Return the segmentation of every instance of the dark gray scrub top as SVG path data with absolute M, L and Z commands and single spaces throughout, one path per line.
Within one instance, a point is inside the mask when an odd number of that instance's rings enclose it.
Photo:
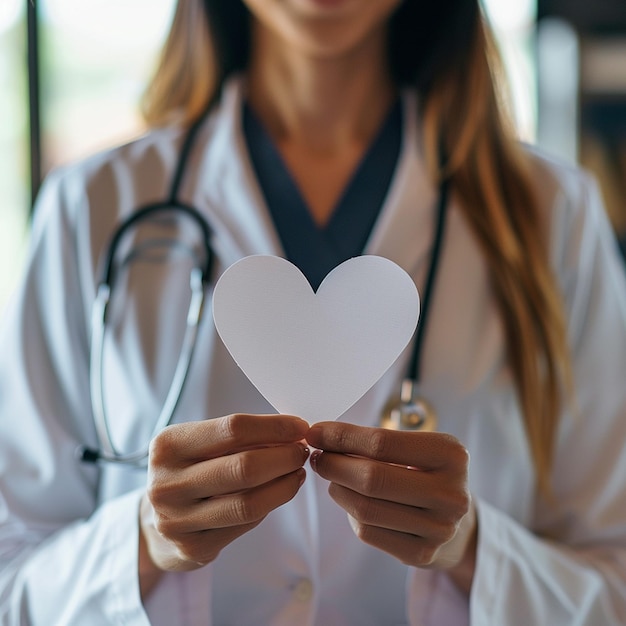
M 397 100 L 357 168 L 327 223 L 323 226 L 316 225 L 305 201 L 273 141 L 250 107 L 245 105 L 243 115 L 243 130 L 252 164 L 287 258 L 303 272 L 315 290 L 330 271 L 344 261 L 362 254 L 390 187 L 401 149 L 403 124 L 401 102 Z

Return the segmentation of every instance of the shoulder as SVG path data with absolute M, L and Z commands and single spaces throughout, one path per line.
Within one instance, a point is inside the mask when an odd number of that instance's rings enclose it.
M 152 129 L 131 141 L 99 152 L 76 162 L 57 168 L 47 176 L 44 187 L 63 194 L 72 206 L 78 206 L 86 201 L 93 211 L 106 203 L 109 208 L 102 206 L 101 210 L 111 210 L 111 205 L 120 207 L 121 212 L 151 202 L 165 198 L 180 156 L 180 152 L 190 127 L 188 123 L 180 123 Z M 229 120 L 235 119 L 241 92 L 240 80 L 232 80 L 226 87 L 220 100 L 200 126 L 188 162 L 192 171 L 202 159 L 205 153 L 215 143 L 220 128 L 229 125 Z
M 138 207 L 165 197 L 177 156 L 183 128 L 170 127 L 152 130 L 137 138 L 124 144 L 100 151 L 88 157 L 53 169 L 46 177 L 38 194 L 34 209 L 30 241 L 33 246 L 51 236 L 67 241 L 88 241 L 98 245 L 107 238 L 114 227 L 123 217 Z
M 80 160 L 57 167 L 47 175 L 42 191 L 51 188 L 76 200 L 85 194 L 98 193 L 105 187 L 108 191 L 107 196 L 122 184 L 135 186 L 141 180 L 142 174 L 150 176 L 152 186 L 157 186 L 165 173 L 173 168 L 181 139 L 183 128 L 176 126 L 151 130 L 129 142 L 103 150 Z
M 532 159 L 535 184 L 547 216 L 549 225 L 549 260 L 562 291 L 570 317 L 575 320 L 575 311 L 584 311 L 579 317 L 584 318 L 591 300 L 598 298 L 597 294 L 592 298 L 592 290 L 600 291 L 602 285 L 611 285 L 611 291 L 620 292 L 618 298 L 624 299 L 624 267 L 613 228 L 609 220 L 597 181 L 589 172 L 577 166 L 565 163 L 541 153 L 535 149 L 528 149 Z M 579 319 L 573 326 L 577 328 L 583 327 Z
M 548 154 L 536 146 L 524 145 L 523 148 L 530 160 L 533 182 L 541 204 L 547 211 L 558 212 L 575 212 L 582 209 L 588 201 L 590 193 L 597 193 L 597 185 L 592 175 L 581 167 L 554 156 Z M 552 215 L 553 219 L 558 216 Z
M 596 180 L 591 173 L 580 167 L 546 154 L 536 147 L 525 146 L 531 165 L 532 179 L 546 223 L 551 261 L 557 271 L 562 271 L 564 265 L 571 265 L 573 257 L 579 255 L 581 251 L 598 246 L 615 247 L 614 235 L 605 208 L 600 190 Z

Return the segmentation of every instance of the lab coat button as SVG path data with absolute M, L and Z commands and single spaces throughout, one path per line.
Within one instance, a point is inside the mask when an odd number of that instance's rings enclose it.
M 305 602 L 310 600 L 312 595 L 313 589 L 312 583 L 308 578 L 299 580 L 294 589 L 294 595 L 295 599 L 301 602 Z

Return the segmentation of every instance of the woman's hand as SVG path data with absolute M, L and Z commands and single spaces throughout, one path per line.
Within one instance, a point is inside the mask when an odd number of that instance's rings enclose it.
M 303 466 L 309 451 L 302 442 L 309 425 L 299 418 L 282 415 L 256 415 L 238 414 L 210 420 L 171 425 L 154 438 L 150 448 L 147 492 L 141 503 L 140 574 L 143 597 L 158 580 L 159 571 L 181 571 L 199 568 L 214 560 L 225 546 L 256 526 L 273 510 L 293 498 L 306 478 Z
M 355 534 L 363 541 L 392 555 L 408 565 L 419 567 L 455 568 L 464 573 L 463 580 L 455 579 L 458 585 L 467 589 L 471 584 L 475 546 L 476 523 L 467 484 L 469 457 L 465 448 L 452 436 L 440 433 L 426 433 L 367 428 L 339 422 L 326 422 L 313 425 L 306 436 L 307 442 L 318 450 L 311 455 L 311 466 L 321 476 L 330 482 L 329 491 L 331 496 L 347 513 Z

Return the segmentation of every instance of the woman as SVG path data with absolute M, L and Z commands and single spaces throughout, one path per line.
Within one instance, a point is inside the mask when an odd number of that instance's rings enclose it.
M 626 623 L 626 389 L 626 292 L 612 237 L 595 189 L 585 176 L 517 146 L 502 120 L 488 62 L 488 40 L 476 0 L 427 5 L 409 0 L 250 0 L 229 2 L 181 0 L 145 110 L 154 129 L 143 138 L 50 176 L 39 200 L 29 270 L 1 337 L 2 467 L 1 600 L 3 623 L 62 624 L 611 624 Z M 314 286 L 336 263 L 362 252 L 388 257 L 409 272 L 424 294 L 430 267 L 436 269 L 427 333 L 419 358 L 419 389 L 439 414 L 439 433 L 379 429 L 381 412 L 407 372 L 410 350 L 337 422 L 306 423 L 295 416 L 275 415 L 227 354 L 209 320 L 202 323 L 190 376 L 172 425 L 151 439 L 148 473 L 110 464 L 81 464 L 74 455 L 77 445 L 97 446 L 89 394 L 89 320 L 96 289 L 97 265 L 118 222 L 138 207 L 166 197 L 188 126 L 200 120 L 177 195 L 208 217 L 219 272 L 251 253 L 286 255 L 301 267 Z M 175 365 L 186 313 L 180 263 L 163 263 L 149 243 L 170 223 L 151 223 L 150 239 L 138 239 L 135 263 L 121 266 L 104 356 L 107 414 L 119 449 L 138 450 L 149 438 Z M 447 215 L 440 254 L 435 254 L 434 233 L 440 216 Z

